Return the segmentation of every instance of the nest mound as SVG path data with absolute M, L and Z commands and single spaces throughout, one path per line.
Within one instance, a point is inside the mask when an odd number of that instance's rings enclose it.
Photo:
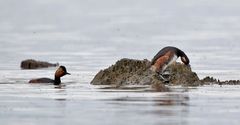
M 172 65 L 167 69 L 170 70 L 170 75 L 171 73 L 170 79 L 170 83 L 174 85 L 191 86 L 196 86 L 204 84 L 199 80 L 199 78 L 196 73 L 191 70 L 191 67 L 178 63 L 177 63 L 173 65 Z
M 96 85 L 113 85 L 117 86 L 128 85 L 151 85 L 151 86 L 159 91 L 167 91 L 168 89 L 165 85 L 162 79 L 160 79 L 158 74 L 150 70 L 151 63 L 150 61 L 146 59 L 142 60 L 137 60 L 124 58 L 118 61 L 113 65 L 106 69 L 99 71 L 91 82 L 91 84 Z M 192 86 L 199 85 L 200 81 L 196 73 L 191 71 L 191 68 L 187 66 L 183 65 L 179 63 L 174 64 L 176 65 L 171 65 L 167 70 L 170 72 L 169 83 L 175 85 L 185 85 Z
M 24 60 L 21 62 L 21 66 L 19 66 L 23 69 L 33 69 L 44 68 L 51 67 L 55 67 L 59 65 L 58 63 L 51 63 L 42 61 L 38 61 L 31 59 L 26 59 L 28 60 Z

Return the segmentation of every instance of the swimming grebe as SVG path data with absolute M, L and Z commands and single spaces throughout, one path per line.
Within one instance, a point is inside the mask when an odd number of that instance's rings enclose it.
M 167 46 L 169 47 L 166 47 L 160 50 L 154 57 L 151 62 L 151 70 L 160 74 L 162 74 L 168 66 L 175 62 L 179 56 L 180 58 L 181 56 L 181 60 L 185 65 L 189 65 L 189 60 L 185 53 L 181 50 L 175 47 Z
M 65 75 L 70 75 L 70 72 L 69 74 L 64 66 L 61 66 L 56 70 L 55 75 L 55 79 L 54 80 L 49 78 L 43 78 L 33 79 L 28 82 L 31 83 L 53 83 L 55 85 L 59 85 L 61 83 L 61 79 L 60 78 Z

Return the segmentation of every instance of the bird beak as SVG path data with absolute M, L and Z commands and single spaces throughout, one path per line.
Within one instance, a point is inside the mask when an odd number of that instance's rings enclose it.
M 71 75 L 71 74 L 67 72 L 66 75 Z

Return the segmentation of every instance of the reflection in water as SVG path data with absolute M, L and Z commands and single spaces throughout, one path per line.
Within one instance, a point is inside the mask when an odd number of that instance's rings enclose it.
M 102 101 L 108 101 L 112 102 L 116 104 L 120 104 L 125 103 L 131 104 L 132 101 L 132 104 L 139 104 L 136 102 L 152 103 L 153 105 L 162 106 L 168 106 L 181 105 L 188 106 L 189 97 L 185 94 L 178 93 L 180 94 L 167 94 L 161 95 L 158 97 L 124 97 L 112 99 L 106 99 Z
M 61 84 L 59 85 L 54 85 L 54 88 L 59 89 L 65 89 L 66 85 L 65 84 Z
M 130 112 L 134 112 L 132 113 L 136 115 L 142 114 L 145 118 L 146 115 L 152 117 L 148 120 L 155 120 L 152 118 L 158 118 L 158 119 L 163 117 L 167 119 L 172 120 L 173 123 L 180 123 L 184 121 L 181 119 L 175 119 L 178 118 L 184 117 L 188 115 L 189 105 L 189 98 L 188 94 L 180 93 L 167 93 L 165 94 L 159 94 L 158 96 L 152 97 L 145 97 L 147 96 L 139 97 L 141 96 L 133 97 L 128 97 L 130 96 L 115 98 L 111 99 L 107 99 L 101 100 L 107 103 L 105 104 L 111 105 L 115 105 L 118 109 L 119 110 L 127 109 L 129 113 Z M 160 121 L 164 122 L 168 121 L 162 120 Z
M 166 95 L 165 96 L 165 97 L 159 100 L 156 100 L 156 104 L 161 106 L 165 106 L 176 105 L 188 106 L 188 104 L 189 98 L 187 94 L 168 94 Z
M 54 100 L 58 101 L 66 101 L 68 99 L 64 98 L 58 98 Z
M 66 100 L 67 94 L 66 89 L 66 85 L 62 84 L 58 85 L 54 85 L 54 89 L 56 89 L 55 93 L 54 94 L 55 97 L 54 98 L 53 96 L 54 100 L 59 101 L 66 101 L 67 99 Z
M 83 87 L 77 84 L 66 85 L 67 88 L 57 89 L 52 86 L 54 85 L 40 85 L 18 84 L 17 86 L 12 84 L 1 86 L 0 120 L 3 124 L 16 124 L 16 121 L 22 121 L 21 123 L 38 123 L 50 125 L 53 124 L 93 124 L 110 125 L 114 124 L 119 125 L 132 125 L 130 124 L 144 125 L 148 124 L 153 125 L 160 125 L 192 124 L 203 125 L 201 121 L 206 119 L 207 123 L 225 123 L 230 121 L 228 120 L 218 118 L 223 114 L 229 119 L 234 121 L 230 123 L 235 123 L 240 110 L 239 109 L 239 86 L 234 86 L 227 88 L 226 86 L 220 87 L 214 87 L 212 86 L 195 89 L 190 89 L 186 90 L 177 88 L 170 92 L 161 93 L 159 92 L 150 92 L 143 89 L 133 90 L 128 90 L 110 89 L 107 91 L 104 89 L 92 88 L 86 85 Z

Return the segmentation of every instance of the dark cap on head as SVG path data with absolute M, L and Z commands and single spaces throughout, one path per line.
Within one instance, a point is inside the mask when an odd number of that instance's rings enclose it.
M 62 70 L 66 73 L 64 74 L 70 75 L 70 73 L 68 73 L 65 67 L 66 66 L 61 66 L 59 67 L 63 69 Z
M 60 66 L 56 71 L 55 73 L 55 77 L 61 77 L 65 75 L 70 75 L 70 72 L 69 74 L 64 66 Z

